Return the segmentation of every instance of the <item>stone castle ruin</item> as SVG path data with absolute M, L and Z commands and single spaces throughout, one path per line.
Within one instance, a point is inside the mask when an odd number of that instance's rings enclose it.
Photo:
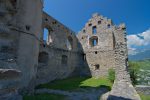
M 98 13 L 93 14 L 92 18 L 86 23 L 84 28 L 79 32 L 77 36 L 74 32 L 58 21 L 43 11 L 43 0 L 0 0 L 0 100 L 21 100 L 21 97 L 18 93 L 18 91 L 26 91 L 30 92 L 37 85 L 55 80 L 62 79 L 69 77 L 78 76 L 89 76 L 96 77 L 107 76 L 109 68 L 112 68 L 116 70 L 116 79 L 112 91 L 106 96 L 104 96 L 103 100 L 108 99 L 112 100 L 116 100 L 116 97 L 121 97 L 129 99 L 140 100 L 134 88 L 131 84 L 130 77 L 127 71 L 127 63 L 128 59 L 127 55 L 126 32 L 126 28 L 124 24 L 120 24 L 119 26 L 115 26 L 111 20 L 99 15 Z M 47 33 L 43 32 L 47 29 Z

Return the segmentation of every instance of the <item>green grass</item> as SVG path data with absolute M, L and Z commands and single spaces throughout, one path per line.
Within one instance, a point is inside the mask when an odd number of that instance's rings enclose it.
M 141 100 L 150 100 L 150 95 L 146 95 L 140 94 Z
M 112 84 L 109 79 L 105 78 L 100 78 L 96 79 L 94 78 L 91 78 L 87 79 L 81 82 L 80 87 L 87 87 L 85 86 L 92 87 L 96 87 L 94 88 L 104 86 L 112 87 Z
M 77 77 L 75 78 L 70 78 L 62 80 L 54 81 L 50 83 L 44 84 L 42 84 L 36 87 L 37 88 L 45 88 L 52 89 L 67 90 L 75 90 L 81 88 L 85 88 L 89 87 L 94 88 L 106 87 L 110 89 L 111 89 L 112 85 L 112 84 L 109 79 L 105 78 L 101 78 L 97 79 L 93 78 Z
M 93 88 L 108 87 L 106 88 L 111 89 L 112 85 L 111 81 L 107 78 L 101 78 L 97 79 L 93 78 L 79 77 L 75 77 L 77 78 L 71 78 L 60 80 L 54 81 L 50 83 L 44 84 L 42 84 L 36 87 L 37 88 L 44 88 L 53 89 L 66 90 L 71 91 L 69 90 L 74 90 L 82 88 L 85 88 L 83 89 L 90 87 L 88 88 Z M 24 95 L 23 100 L 64 100 L 65 98 L 65 96 L 52 94 L 35 94 L 37 95 L 25 96 Z
M 150 60 L 142 60 L 140 61 L 129 61 L 129 64 L 130 66 L 135 68 L 136 69 L 141 69 L 150 70 Z
M 65 100 L 65 96 L 61 95 L 49 94 L 39 94 L 35 95 L 27 96 L 27 95 L 23 97 L 23 100 Z

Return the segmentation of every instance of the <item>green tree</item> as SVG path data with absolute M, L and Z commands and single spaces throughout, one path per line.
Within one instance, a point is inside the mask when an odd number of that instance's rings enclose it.
M 139 63 L 135 62 L 129 62 L 129 66 L 128 69 L 130 74 L 131 80 L 134 86 L 135 85 L 137 84 L 137 79 L 138 75 L 137 77 L 140 67 Z

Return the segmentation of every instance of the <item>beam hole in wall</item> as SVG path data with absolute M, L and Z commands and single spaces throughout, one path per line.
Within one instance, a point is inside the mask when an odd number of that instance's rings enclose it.
M 45 17 L 45 21 L 48 21 L 47 17 L 46 19 Z
M 52 24 L 57 24 L 57 22 L 55 21 L 53 21 Z
M 98 45 L 98 37 L 96 36 L 94 36 L 90 38 L 89 40 L 89 44 L 92 48 L 93 47 Z
M 93 34 L 96 34 L 97 32 L 97 27 L 95 26 L 93 26 L 92 31 Z
M 98 24 L 101 24 L 101 21 L 98 21 Z
M 107 28 L 110 28 L 112 26 L 109 24 L 108 23 Z
M 90 24 L 87 25 L 92 26 L 91 22 Z
M 86 33 L 86 30 L 84 28 L 83 33 Z
M 39 54 L 38 61 L 39 63 L 46 64 L 48 63 L 49 56 L 47 52 L 40 52 Z
M 61 64 L 63 65 L 67 65 L 68 63 L 68 57 L 66 55 L 62 55 Z
M 30 30 L 30 26 L 28 25 L 26 25 L 26 30 L 29 31 Z
M 95 64 L 97 65 L 93 65 L 95 66 L 95 70 L 99 70 L 100 69 L 100 65 L 99 64 Z
M 96 54 L 99 52 L 95 51 L 95 55 Z
M 74 49 L 73 48 L 73 40 L 71 36 L 68 36 L 66 46 L 67 44 L 67 49 L 70 50 Z

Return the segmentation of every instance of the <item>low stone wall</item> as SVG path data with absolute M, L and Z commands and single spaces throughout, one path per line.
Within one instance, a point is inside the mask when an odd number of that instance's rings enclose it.
M 137 85 L 135 88 L 138 93 L 142 93 L 146 95 L 150 95 L 150 86 L 141 85 Z

